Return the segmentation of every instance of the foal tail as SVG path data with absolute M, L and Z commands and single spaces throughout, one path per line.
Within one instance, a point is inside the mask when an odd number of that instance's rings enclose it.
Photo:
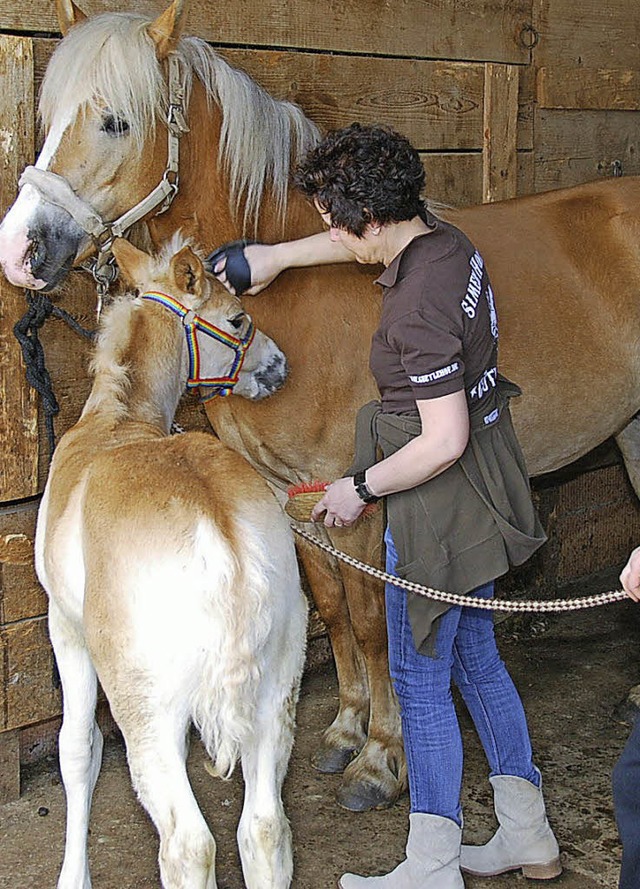
M 202 559 L 207 586 L 205 597 L 205 624 L 210 632 L 201 676 L 195 686 L 191 704 L 192 717 L 212 762 L 212 772 L 227 779 L 232 773 L 244 743 L 255 731 L 255 719 L 263 667 L 265 645 L 271 631 L 273 616 L 270 607 L 269 561 L 267 551 L 255 528 L 238 526 L 236 539 L 241 541 L 241 559 L 237 556 L 235 547 L 213 523 L 203 519 L 199 524 L 196 536 L 196 557 Z

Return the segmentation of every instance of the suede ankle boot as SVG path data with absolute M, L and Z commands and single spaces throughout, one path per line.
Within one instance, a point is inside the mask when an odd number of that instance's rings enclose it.
M 547 819 L 542 790 L 524 778 L 512 776 L 495 776 L 490 778 L 494 791 L 494 803 L 499 829 L 490 841 L 483 846 L 463 845 L 461 849 L 460 868 L 465 872 L 479 876 L 495 876 L 512 870 L 521 869 L 524 876 L 531 879 L 543 880 L 555 878 L 562 872 L 558 844 Z
M 455 822 L 447 818 L 423 813 L 412 813 L 410 817 L 410 827 L 405 860 L 387 875 L 372 877 L 363 877 L 352 874 L 344 874 L 339 881 L 339 889 L 464 889 L 464 884 L 459 865 L 461 829 Z

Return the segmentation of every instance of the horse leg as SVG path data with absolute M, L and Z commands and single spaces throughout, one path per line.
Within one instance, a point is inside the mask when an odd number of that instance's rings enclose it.
M 321 745 L 311 757 L 312 766 L 321 772 L 331 774 L 342 773 L 366 742 L 369 713 L 369 690 L 364 661 L 352 629 L 343 582 L 338 569 L 331 559 L 301 539 L 296 545 L 315 604 L 328 631 L 335 663 L 338 682 L 339 701 L 338 712 L 333 721 L 323 734 Z
M 52 601 L 49 607 L 49 630 L 61 680 L 63 693 L 63 721 L 59 736 L 59 759 L 67 803 L 66 837 L 64 858 L 57 889 L 91 889 L 87 850 L 87 836 L 92 795 L 101 766 L 103 739 L 95 719 L 97 691 L 96 673 L 83 638 Z
M 281 793 L 293 743 L 297 694 L 297 681 L 285 700 L 268 687 L 259 698 L 260 703 L 252 736 L 242 745 L 241 760 L 245 786 L 245 798 L 237 836 L 246 889 L 289 889 L 293 873 L 293 862 L 291 830 L 283 808 Z
M 631 420 L 628 424 L 616 437 L 616 441 L 620 449 L 629 478 L 637 496 L 640 497 L 640 414 Z M 640 685 L 636 685 L 630 689 L 620 711 L 626 719 L 632 722 L 640 712 Z
M 189 719 L 186 715 L 167 712 L 153 712 L 163 707 L 162 698 L 132 695 L 128 692 L 125 710 L 109 695 L 114 716 L 125 738 L 127 756 L 133 787 L 157 829 L 160 841 L 159 863 L 162 886 L 166 889 L 216 889 L 215 866 L 216 845 L 195 799 L 186 770 Z
M 337 799 L 340 805 L 352 811 L 363 811 L 374 808 L 384 808 L 396 801 L 406 788 L 407 780 L 399 710 L 389 673 L 383 584 L 350 567 L 341 566 L 347 595 L 352 626 L 366 665 L 370 697 L 370 711 L 367 740 L 360 752 L 344 772 L 342 784 L 337 793 Z

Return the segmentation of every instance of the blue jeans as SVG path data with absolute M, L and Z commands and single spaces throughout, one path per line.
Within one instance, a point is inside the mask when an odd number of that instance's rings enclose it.
M 623 751 L 613 770 L 613 793 L 615 814 L 622 845 L 622 861 L 619 884 L 619 889 L 637 889 L 640 884 L 640 719 L 638 719 Z
M 390 671 L 399 702 L 408 772 L 411 811 L 439 815 L 461 824 L 460 798 L 463 764 L 462 738 L 452 696 L 451 681 L 458 687 L 475 725 L 489 763 L 491 774 L 521 777 L 540 787 L 540 776 L 533 763 L 531 745 L 523 706 L 517 691 L 498 652 L 495 640 L 492 611 L 470 607 L 453 606 L 439 618 L 436 640 L 436 658 L 417 653 L 413 640 L 406 609 L 406 592 L 391 584 L 386 584 L 386 604 Z M 387 549 L 387 572 L 396 575 L 397 554 L 388 528 L 384 538 Z M 473 592 L 476 597 L 492 598 L 494 584 L 490 583 Z

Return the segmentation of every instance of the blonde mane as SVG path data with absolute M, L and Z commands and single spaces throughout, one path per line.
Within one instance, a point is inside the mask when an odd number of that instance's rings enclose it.
M 229 179 L 231 208 L 244 201 L 244 227 L 256 224 L 265 190 L 270 187 L 279 219 L 285 218 L 291 167 L 318 140 L 318 130 L 299 107 L 289 102 L 276 100 L 244 73 L 232 68 L 203 40 L 189 36 L 180 40 L 176 53 L 181 61 L 186 84 L 185 101 L 188 105 L 194 77 L 204 85 L 209 101 L 217 104 L 223 114 L 219 146 L 219 160 Z M 49 131 L 58 115 L 71 122 L 87 108 L 102 112 L 107 109 L 129 122 L 131 137 L 141 152 L 146 140 L 153 137 L 158 120 L 166 119 L 168 103 L 166 75 L 156 57 L 154 45 L 147 33 L 148 18 L 128 13 L 109 13 L 96 16 L 71 29 L 52 56 L 42 87 L 39 110 L 44 129 Z

